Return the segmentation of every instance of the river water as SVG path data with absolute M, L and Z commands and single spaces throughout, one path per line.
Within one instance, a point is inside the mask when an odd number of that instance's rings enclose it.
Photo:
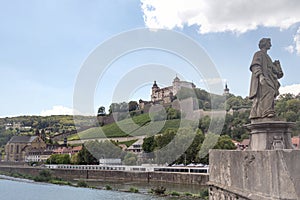
M 18 179 L 16 180 L 12 180 L 0 179 L 0 199 L 3 200 L 164 200 L 169 199 L 164 197 L 157 197 L 149 195 L 130 193 L 114 191 L 100 190 L 96 189 L 80 188 L 43 183 L 36 183 L 31 181 Z

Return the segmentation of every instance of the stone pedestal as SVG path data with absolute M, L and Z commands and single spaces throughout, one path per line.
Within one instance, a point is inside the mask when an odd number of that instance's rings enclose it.
M 293 146 L 291 140 L 291 129 L 294 125 L 295 124 L 291 122 L 277 121 L 264 121 L 260 122 L 253 122 L 245 126 L 250 130 L 250 141 L 249 150 L 272 150 L 289 149 L 293 149 Z

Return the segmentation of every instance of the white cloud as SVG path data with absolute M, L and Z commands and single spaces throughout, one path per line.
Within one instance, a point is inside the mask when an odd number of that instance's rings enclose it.
M 290 46 L 285 47 L 285 50 L 289 52 L 289 53 L 293 53 L 294 51 L 295 50 L 293 45 L 288 45 Z
M 224 1 L 212 0 L 150 0 L 141 0 L 142 4 L 142 9 L 144 13 L 144 20 L 147 27 L 152 28 L 163 28 L 172 29 L 176 27 L 182 28 L 185 25 L 195 25 L 199 26 L 199 32 L 201 33 L 220 32 L 229 31 L 237 33 L 243 33 L 255 29 L 259 26 L 272 27 L 278 27 L 281 29 L 285 29 L 298 22 L 300 22 L 300 0 L 267 0 L 263 1 L 259 0 L 253 0 L 249 1 L 241 0 Z M 300 48 L 298 43 L 298 50 Z
M 298 55 L 300 55 L 300 27 L 299 27 L 295 36 L 294 35 L 294 39 L 295 49 Z
M 55 106 L 53 106 L 52 109 L 47 110 L 43 110 L 40 115 L 43 116 L 58 115 L 73 115 L 73 109 L 59 105 Z
M 280 87 L 279 91 L 281 95 L 282 94 L 291 93 L 291 94 L 298 95 L 300 92 L 300 84 L 292 84 L 294 85 L 283 86 L 285 87 Z
M 294 42 L 293 44 L 288 46 L 289 47 L 285 47 L 285 50 L 289 52 L 289 53 L 293 53 L 296 52 L 299 56 L 300 54 L 300 27 L 299 27 L 295 35 L 294 36 L 293 40 Z
M 204 83 L 210 85 L 218 84 L 225 85 L 225 84 L 227 81 L 226 79 L 216 78 L 208 78 L 206 79 L 200 79 L 200 83 Z

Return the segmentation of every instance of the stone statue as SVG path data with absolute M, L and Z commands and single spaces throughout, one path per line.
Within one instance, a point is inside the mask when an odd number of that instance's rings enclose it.
M 275 60 L 274 63 L 267 53 L 271 46 L 271 38 L 264 38 L 260 40 L 259 45 L 260 50 L 255 53 L 250 67 L 250 70 L 252 73 L 250 88 L 250 93 L 249 98 L 253 100 L 253 103 L 250 114 L 250 119 L 254 120 L 256 119 L 271 118 L 275 117 L 274 102 L 275 98 L 279 95 L 279 90 L 280 84 L 277 80 L 283 77 L 283 74 L 279 60 Z

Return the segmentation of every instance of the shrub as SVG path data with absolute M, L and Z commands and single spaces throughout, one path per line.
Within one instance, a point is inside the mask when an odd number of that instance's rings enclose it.
M 61 180 L 53 179 L 52 178 L 49 182 L 49 183 L 63 185 L 72 185 L 70 182 Z
M 174 196 L 180 196 L 180 193 L 176 191 L 173 191 L 169 193 L 171 194 L 169 195 Z
M 105 185 L 105 189 L 108 190 L 112 190 L 112 187 L 109 185 Z
M 47 182 L 51 180 L 51 176 L 52 176 L 50 171 L 48 170 L 44 170 L 40 171 L 38 176 L 34 177 L 34 181 L 41 182 Z
M 139 191 L 137 188 L 133 187 L 131 187 L 129 191 L 133 193 L 138 193 Z
M 187 196 L 192 196 L 192 194 L 188 192 L 185 192 L 184 195 Z
M 200 198 L 204 198 L 204 199 L 208 198 L 209 194 L 208 189 L 204 189 L 200 191 Z
M 88 187 L 88 184 L 84 181 L 80 180 L 79 182 L 78 180 L 77 186 L 80 187 Z
M 151 188 L 151 192 L 157 195 L 161 195 L 165 194 L 166 188 L 163 186 L 159 186 L 155 188 Z

